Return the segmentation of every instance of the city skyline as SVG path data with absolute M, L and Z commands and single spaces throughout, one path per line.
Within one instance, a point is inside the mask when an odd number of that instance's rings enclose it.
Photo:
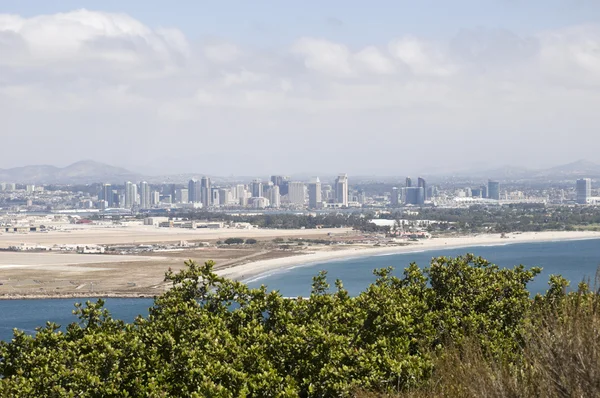
M 272 169 L 287 174 L 342 170 L 351 174 L 383 174 L 394 168 L 411 175 L 512 164 L 533 169 L 580 158 L 596 159 L 595 146 L 600 118 L 593 105 L 599 101 L 600 67 L 600 2 L 564 0 L 519 2 L 498 0 L 413 3 L 384 1 L 370 5 L 335 1 L 326 5 L 309 0 L 300 6 L 269 1 L 253 6 L 184 2 L 176 9 L 160 2 L 99 3 L 83 0 L 36 4 L 8 1 L 0 15 L 0 66 L 3 70 L 0 115 L 12 149 L 0 158 L 0 169 L 24 165 L 24 152 L 38 163 L 64 166 L 78 160 L 84 150 L 86 157 L 158 175 L 200 171 L 207 175 L 267 175 Z M 444 158 L 443 165 L 425 161 L 421 151 L 407 151 L 397 158 L 397 147 L 424 147 L 430 159 Z M 496 156 L 488 156 L 487 147 L 493 147 Z M 356 161 L 370 157 L 377 162 Z M 287 150 L 274 150 L 279 143 Z M 469 156 L 448 156 L 468 152 Z M 568 130 L 569 140 L 562 139 Z

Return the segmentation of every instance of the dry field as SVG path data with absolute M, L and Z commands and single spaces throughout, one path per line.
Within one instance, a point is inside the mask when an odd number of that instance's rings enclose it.
M 152 296 L 162 293 L 167 286 L 163 281 L 165 271 L 169 268 L 178 269 L 184 267 L 184 261 L 190 259 L 200 262 L 215 260 L 218 270 L 252 262 L 294 256 L 302 251 L 280 250 L 267 243 L 276 237 L 296 237 L 325 238 L 330 231 L 325 230 L 287 231 L 263 230 L 181 231 L 135 228 L 130 229 L 83 229 L 67 233 L 58 232 L 21 234 L 4 234 L 0 236 L 0 247 L 22 243 L 47 245 L 84 243 L 97 244 L 163 243 L 183 240 L 190 241 L 214 241 L 228 237 L 252 237 L 259 240 L 259 244 L 251 246 L 229 247 L 222 248 L 212 247 L 153 253 L 141 255 L 85 254 L 47 252 L 12 252 L 0 251 L 0 298 L 63 296 Z M 336 233 L 345 234 L 346 230 L 335 230 Z

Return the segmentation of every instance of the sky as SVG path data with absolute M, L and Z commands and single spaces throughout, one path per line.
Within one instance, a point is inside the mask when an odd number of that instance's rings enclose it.
M 149 174 L 199 173 L 214 175 L 324 174 L 397 175 L 494 168 L 506 165 L 540 168 L 583 159 L 600 162 L 600 2 L 596 0 L 543 0 L 299 1 L 112 1 L 41 1 L 0 0 L 0 169 L 43 163 L 62 167 L 86 158 Z

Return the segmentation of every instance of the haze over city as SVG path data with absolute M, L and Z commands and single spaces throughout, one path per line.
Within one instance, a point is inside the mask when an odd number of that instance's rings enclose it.
M 580 159 L 597 160 L 597 141 L 600 94 L 600 2 L 565 0 L 520 2 L 504 0 L 469 1 L 445 2 L 380 1 L 365 7 L 356 2 L 248 3 L 221 2 L 217 3 L 178 2 L 176 7 L 167 3 L 67 1 L 35 4 L 4 0 L 0 17 L 0 115 L 5 146 L 0 169 L 41 163 L 64 167 L 83 158 L 100 161 L 150 174 L 195 172 L 218 175 L 257 175 L 283 173 L 411 174 L 507 165 L 547 167 Z

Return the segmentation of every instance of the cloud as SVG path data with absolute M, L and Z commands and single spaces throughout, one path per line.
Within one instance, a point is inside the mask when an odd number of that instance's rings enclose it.
M 355 75 L 350 65 L 350 52 L 345 45 L 321 39 L 311 38 L 300 38 L 292 47 L 292 52 L 302 57 L 306 68 L 334 77 L 349 77 Z
M 562 131 L 571 131 L 570 143 L 594 139 L 600 119 L 595 106 L 600 100 L 600 26 L 594 24 L 565 27 L 523 36 L 504 29 L 465 29 L 442 41 L 407 35 L 365 45 L 306 36 L 276 48 L 255 48 L 215 37 L 193 41 L 176 28 L 151 27 L 128 15 L 84 10 L 28 18 L 0 13 L 0 119 L 14 147 L 27 149 L 36 162 L 79 161 L 81 148 L 98 148 L 98 159 L 130 166 L 149 163 L 154 154 L 165 152 L 165 142 L 182 143 L 181 169 L 201 171 L 199 164 L 215 173 L 266 172 L 260 162 L 248 159 L 248 153 L 268 153 L 273 145 L 294 146 L 294 153 L 319 153 L 311 159 L 313 169 L 396 168 L 397 148 L 404 148 L 400 163 L 412 166 L 423 161 L 422 154 L 412 154 L 426 136 L 429 154 L 447 159 L 448 150 L 464 154 L 449 163 L 467 158 L 495 161 L 482 148 L 492 139 L 499 163 L 526 158 L 539 146 L 540 131 L 548 133 L 546 158 L 582 158 L 595 147 L 559 144 Z M 23 163 L 22 151 L 7 151 L 0 161 L 0 168 Z M 280 156 L 290 171 L 306 168 L 306 156 Z M 370 152 L 377 153 L 375 162 L 355 162 Z M 37 144 L 40 135 L 50 137 L 43 144 Z M 110 141 L 131 144 L 109 146 Z M 326 148 L 343 148 L 339 154 Z M 575 119 L 578 129 L 571 129 Z

